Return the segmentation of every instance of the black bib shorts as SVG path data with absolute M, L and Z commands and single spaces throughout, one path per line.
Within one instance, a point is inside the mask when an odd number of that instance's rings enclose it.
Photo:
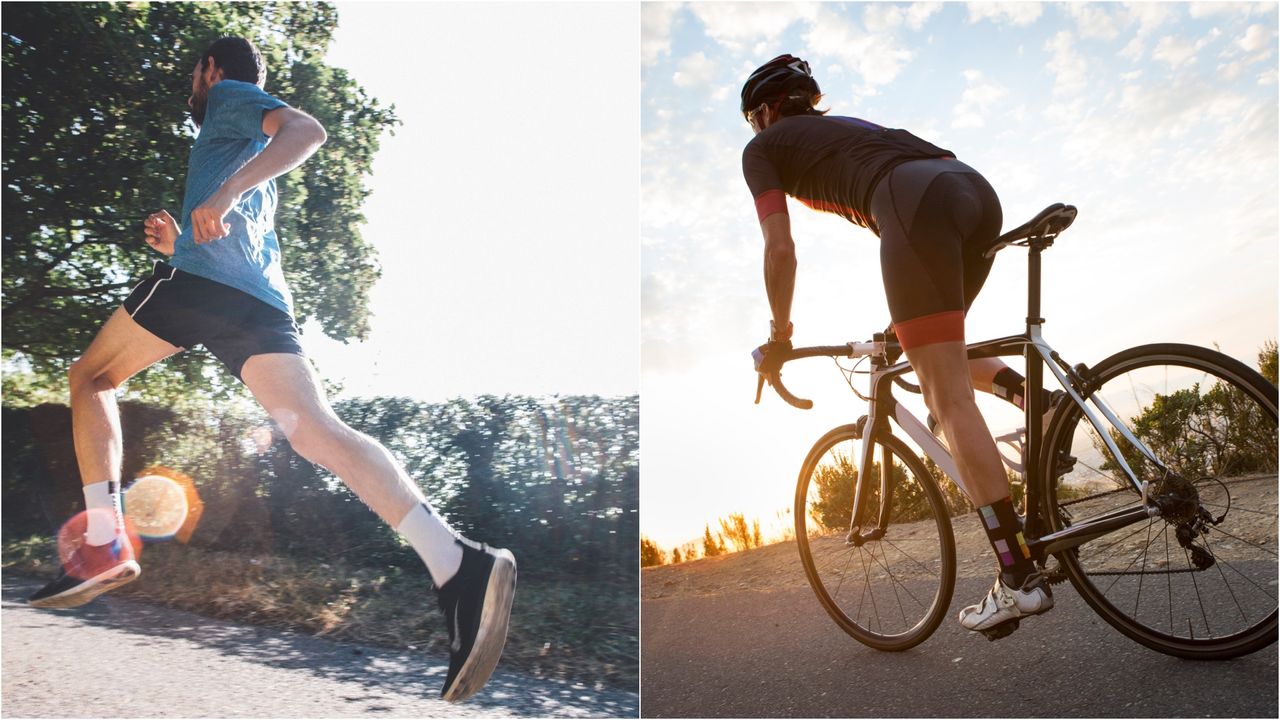
M 301 346 L 299 329 L 290 315 L 238 289 L 177 269 L 162 261 L 156 261 L 153 273 L 134 288 L 123 304 L 124 309 L 140 326 L 165 341 L 186 350 L 201 344 L 239 380 L 244 363 L 255 354 L 284 353 L 305 356 Z
M 872 198 L 870 211 L 879 229 L 882 274 L 890 312 L 899 341 L 905 349 L 946 341 L 964 341 L 964 318 L 987 277 L 993 261 L 982 256 L 1001 232 L 1002 208 L 993 187 L 977 172 L 954 158 L 914 160 L 894 167 L 878 184 Z

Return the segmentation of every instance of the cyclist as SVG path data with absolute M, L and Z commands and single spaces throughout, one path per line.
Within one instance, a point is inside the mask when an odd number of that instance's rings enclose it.
M 789 195 L 815 210 L 834 213 L 880 236 L 881 269 L 894 331 L 919 378 L 927 404 L 954 453 L 962 485 L 977 510 L 1000 565 L 992 590 L 978 603 L 960 610 L 959 623 L 994 639 L 1014 631 L 1017 618 L 1045 612 L 1054 606 L 1051 591 L 1031 561 L 998 451 L 973 396 L 975 386 L 1023 407 L 1024 378 L 998 359 L 967 360 L 963 322 L 993 263 L 982 256 L 1000 233 L 1003 212 L 996 194 L 986 180 L 952 153 L 900 129 L 889 129 L 858 118 L 829 116 L 815 108 L 823 96 L 805 60 L 782 54 L 752 72 L 742 88 L 740 110 L 756 134 L 743 151 L 743 173 L 754 200 L 765 243 L 764 262 L 765 285 L 772 315 L 768 342 L 756 350 L 757 369 L 765 373 L 780 366 L 779 351 L 791 349 L 791 308 L 797 267 L 785 196 Z M 1052 396 L 1046 393 L 1043 407 L 1050 407 Z
M 274 178 L 302 164 L 327 138 L 320 122 L 263 91 L 267 71 L 258 50 L 244 38 L 228 37 L 214 41 L 195 63 L 189 107 L 199 134 L 191 151 L 181 222 L 162 209 L 144 220 L 145 241 L 171 261 L 159 261 L 105 324 L 69 374 L 74 440 L 87 508 L 87 532 L 64 563 L 64 573 L 28 599 L 37 607 L 75 607 L 136 578 L 141 571 L 124 528 L 120 499 L 121 431 L 114 392 L 128 377 L 184 349 L 201 343 L 252 391 L 301 456 L 336 473 L 377 514 L 401 533 L 421 556 L 434 583 L 450 637 L 450 665 L 441 694 L 446 700 L 459 701 L 475 693 L 490 677 L 505 642 L 517 571 L 512 553 L 463 539 L 435 512 L 391 454 L 375 440 L 348 427 L 333 412 L 301 346 L 280 261 L 280 248 L 273 221 L 276 199 Z

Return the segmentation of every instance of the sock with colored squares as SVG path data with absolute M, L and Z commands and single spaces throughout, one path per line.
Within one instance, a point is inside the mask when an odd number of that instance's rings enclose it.
M 998 558 L 1002 577 L 1006 585 L 1017 589 L 1035 569 L 1029 549 L 1025 541 L 1022 524 L 1014 509 L 1011 498 L 1007 497 L 992 504 L 980 507 L 978 511 L 989 540 Z
M 120 485 L 119 481 L 109 480 L 83 486 L 87 515 L 86 542 L 90 545 L 104 545 L 112 542 L 123 527 L 123 514 L 121 502 Z
M 1025 378 L 1020 374 L 1010 368 L 1003 368 L 995 376 L 992 381 L 992 388 L 995 395 L 1006 400 L 1020 409 L 1025 409 L 1024 397 L 1025 393 Z M 1041 389 L 1042 396 L 1041 407 L 1047 409 L 1053 394 L 1047 390 Z

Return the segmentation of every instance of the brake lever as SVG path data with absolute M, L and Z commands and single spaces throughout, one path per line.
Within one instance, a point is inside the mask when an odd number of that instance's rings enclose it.
M 755 404 L 760 404 L 763 389 L 765 382 L 765 377 L 763 373 L 758 373 L 758 379 L 755 400 Z

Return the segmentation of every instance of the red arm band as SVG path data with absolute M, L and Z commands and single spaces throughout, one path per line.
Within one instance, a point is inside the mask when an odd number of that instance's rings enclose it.
M 773 189 L 764 192 L 755 198 L 755 205 L 757 210 L 758 218 L 761 222 L 770 215 L 777 213 L 787 214 L 786 195 L 781 189 Z

